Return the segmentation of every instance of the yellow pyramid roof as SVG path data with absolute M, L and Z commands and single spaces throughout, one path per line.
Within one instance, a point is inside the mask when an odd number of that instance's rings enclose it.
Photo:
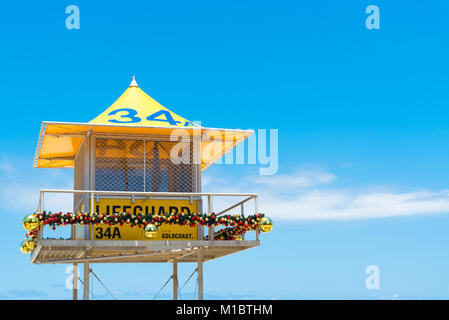
M 74 164 L 74 159 L 84 139 L 91 134 L 117 134 L 129 136 L 137 135 L 141 136 L 150 135 L 169 136 L 176 130 L 183 129 L 186 135 L 201 137 L 201 168 L 204 170 L 253 133 L 253 130 L 205 128 L 191 122 L 167 109 L 141 90 L 134 78 L 128 89 L 107 109 L 93 120 L 87 123 L 60 122 L 44 121 L 42 124 L 33 166 L 41 168 L 72 168 Z
M 174 113 L 160 104 L 155 100 L 140 89 L 134 77 L 128 89 L 107 109 L 89 123 L 102 124 L 120 124 L 130 126 L 149 126 L 172 127 L 188 127 L 197 126 L 190 121 Z

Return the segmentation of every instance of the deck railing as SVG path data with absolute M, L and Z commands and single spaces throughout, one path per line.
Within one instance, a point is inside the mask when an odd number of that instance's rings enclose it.
M 95 201 L 99 201 L 100 198 L 106 196 L 109 198 L 112 196 L 118 196 L 122 199 L 126 199 L 128 197 L 133 201 L 138 198 L 152 199 L 157 199 L 163 197 L 164 199 L 171 198 L 176 199 L 183 198 L 190 199 L 190 201 L 199 200 L 208 200 L 206 201 L 201 201 L 202 205 L 207 202 L 207 213 L 215 212 L 216 217 L 222 215 L 236 208 L 240 207 L 240 212 L 242 215 L 249 214 L 258 214 L 258 195 L 254 193 L 216 193 L 194 192 L 143 192 L 119 191 L 78 190 L 56 189 L 42 189 L 40 192 L 39 201 L 37 209 L 37 212 L 41 212 L 45 210 L 45 206 L 46 194 L 82 194 L 88 197 L 90 204 L 90 213 L 94 213 L 95 209 Z M 237 202 L 228 207 L 221 209 L 218 212 L 214 207 L 214 200 L 219 197 L 244 197 L 244 199 Z M 251 200 L 254 201 L 253 211 L 248 212 L 243 205 Z M 213 240 L 214 231 L 214 227 L 209 227 L 208 234 L 208 240 Z M 205 239 L 204 228 L 200 227 L 199 240 Z M 41 228 L 38 238 L 42 240 L 43 231 Z M 256 230 L 256 240 L 259 240 L 259 230 Z M 202 213 L 206 212 L 203 208 Z

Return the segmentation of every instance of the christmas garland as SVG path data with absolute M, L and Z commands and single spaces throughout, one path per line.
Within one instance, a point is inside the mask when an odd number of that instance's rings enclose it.
M 43 212 L 34 214 L 43 225 L 48 225 L 54 229 L 59 226 L 63 225 L 82 224 L 91 224 L 96 225 L 101 224 L 105 224 L 110 226 L 119 224 L 120 225 L 128 224 L 132 227 L 142 227 L 151 224 L 158 226 L 164 224 L 187 226 L 193 227 L 197 224 L 204 226 L 211 226 L 216 227 L 221 225 L 226 227 L 231 226 L 243 226 L 255 231 L 260 221 L 266 216 L 261 213 L 245 217 L 241 215 L 225 215 L 217 217 L 215 213 L 207 214 L 185 213 L 160 215 L 154 214 L 133 214 L 126 212 L 111 214 L 83 213 L 85 212 L 74 213 L 70 212 L 65 213 L 59 212 L 60 213 Z
M 36 245 L 38 229 L 42 226 L 49 225 L 54 231 L 58 226 L 79 224 L 82 225 L 95 225 L 104 224 L 109 226 L 118 225 L 123 226 L 125 223 L 131 227 L 146 228 L 151 227 L 157 229 L 157 227 L 163 224 L 186 226 L 194 227 L 195 225 L 199 225 L 207 227 L 214 227 L 223 226 L 226 227 L 214 233 L 214 239 L 221 240 L 241 240 L 244 233 L 253 230 L 259 229 L 264 232 L 270 231 L 272 227 L 272 221 L 262 213 L 247 216 L 239 215 L 228 215 L 216 216 L 215 213 L 208 214 L 186 213 L 172 213 L 164 215 L 150 214 L 132 214 L 128 212 L 109 214 L 88 213 L 82 212 L 75 213 L 71 212 L 63 213 L 44 212 L 40 213 L 35 213 L 24 218 L 24 228 L 29 231 L 21 245 L 21 250 L 26 253 L 34 249 Z
M 214 233 L 214 239 L 219 240 L 242 240 L 242 236 L 247 232 L 251 230 L 246 227 L 241 226 L 238 226 L 234 227 L 230 227 L 222 229 Z

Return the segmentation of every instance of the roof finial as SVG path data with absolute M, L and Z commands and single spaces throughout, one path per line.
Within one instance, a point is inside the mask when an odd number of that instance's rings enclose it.
M 139 87 L 135 79 L 135 76 L 133 75 L 132 81 L 130 85 L 130 87 Z

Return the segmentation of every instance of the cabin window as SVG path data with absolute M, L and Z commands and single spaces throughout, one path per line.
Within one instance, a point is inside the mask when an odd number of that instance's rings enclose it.
M 158 141 L 100 138 L 96 138 L 95 147 L 95 189 L 106 191 L 181 192 L 193 192 L 194 168 L 189 154 L 186 163 L 174 163 L 170 156 L 170 151 L 177 142 L 165 141 Z

